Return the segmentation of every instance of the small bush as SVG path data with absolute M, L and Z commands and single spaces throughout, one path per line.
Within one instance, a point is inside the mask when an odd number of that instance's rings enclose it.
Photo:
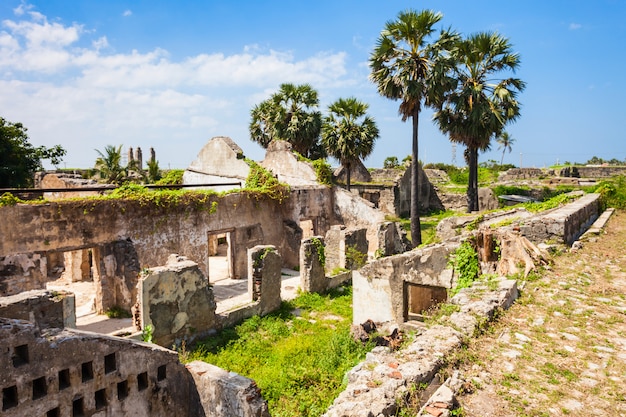
M 182 185 L 183 179 L 184 170 L 180 169 L 176 169 L 174 170 L 170 170 L 160 179 L 155 183 L 158 185 Z

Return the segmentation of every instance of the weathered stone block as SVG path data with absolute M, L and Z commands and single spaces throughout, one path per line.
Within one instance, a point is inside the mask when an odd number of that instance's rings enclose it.
M 215 312 L 216 306 L 210 286 L 196 263 L 177 255 L 171 255 L 166 265 L 162 267 L 152 268 L 142 273 L 138 284 L 140 297 L 142 327 L 153 326 L 153 341 L 159 345 L 169 347 L 180 344 L 183 340 L 189 342 L 199 337 L 205 336 L 217 327 Z

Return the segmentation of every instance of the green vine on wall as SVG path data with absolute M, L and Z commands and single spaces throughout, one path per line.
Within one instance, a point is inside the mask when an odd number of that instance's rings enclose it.
M 315 246 L 319 262 L 323 269 L 325 266 L 325 259 L 326 261 L 325 252 L 325 247 L 323 243 L 319 238 L 315 237 L 311 238 L 311 243 Z
M 464 241 L 451 256 L 451 263 L 453 267 L 458 273 L 458 279 L 456 287 L 452 290 L 452 296 L 462 289 L 470 287 L 475 280 L 479 277 L 480 269 L 478 255 L 470 241 Z
M 348 245 L 345 252 L 346 262 L 346 266 L 350 269 L 358 269 L 365 265 L 367 261 L 367 254 L 362 252 L 357 249 L 356 245 Z
M 246 158 L 245 161 L 250 167 L 250 171 L 246 180 L 246 186 L 244 190 L 249 194 L 254 195 L 258 198 L 261 195 L 265 195 L 280 202 L 284 201 L 289 195 L 289 185 L 279 182 L 277 178 L 269 171 L 254 161 Z

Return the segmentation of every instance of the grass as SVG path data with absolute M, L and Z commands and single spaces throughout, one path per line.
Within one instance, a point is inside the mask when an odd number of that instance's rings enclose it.
M 271 415 L 276 417 L 317 416 L 323 414 L 334 399 L 344 388 L 344 378 L 347 371 L 361 361 L 370 348 L 354 341 L 350 335 L 350 328 L 352 313 L 352 298 L 351 287 L 342 287 L 325 295 L 304 293 L 289 302 L 283 302 L 280 310 L 262 318 L 257 316 L 246 320 L 234 328 L 224 330 L 198 344 L 194 350 L 181 353 L 181 361 L 201 360 L 248 377 L 256 382 L 269 406 Z

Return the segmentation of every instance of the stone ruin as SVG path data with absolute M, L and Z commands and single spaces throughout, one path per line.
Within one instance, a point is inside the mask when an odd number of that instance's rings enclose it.
M 0 361 L 8 371 L 0 377 L 3 394 L 3 415 L 22 415 L 33 412 L 39 415 L 132 415 L 148 415 L 183 412 L 187 415 L 269 416 L 266 404 L 252 381 L 200 362 L 181 365 L 175 352 L 129 339 L 90 334 L 71 329 L 76 325 L 75 298 L 69 293 L 45 291 L 46 283 L 55 272 L 72 271 L 69 280 L 93 280 L 96 288 L 95 306 L 99 312 L 116 306 L 134 310 L 136 323 L 145 336 L 148 327 L 155 342 L 166 347 L 179 346 L 237 323 L 249 316 L 267 314 L 280 306 L 281 267 L 299 265 L 301 289 L 320 293 L 351 279 L 354 290 L 354 324 L 372 320 L 405 328 L 413 326 L 430 307 L 447 299 L 447 290 L 455 286 L 457 278 L 448 260 L 463 238 L 462 223 L 447 228 L 451 234 L 443 243 L 407 252 L 407 242 L 396 224 L 384 221 L 384 214 L 372 203 L 345 191 L 298 182 L 311 177 L 310 166 L 277 143 L 262 163 L 293 185 L 288 199 L 282 203 L 270 200 L 256 201 L 238 194 L 211 197 L 207 203 L 218 208 L 213 212 L 193 206 L 173 212 L 139 205 L 131 201 L 101 202 L 55 202 L 40 206 L 22 205 L 0 208 L 6 220 L 0 226 L 0 281 L 0 327 L 3 350 Z M 476 312 L 489 316 L 495 308 L 506 308 L 518 294 L 514 282 L 502 279 L 495 293 L 481 291 L 483 298 L 477 302 L 464 291 L 450 301 L 462 306 L 452 327 L 428 330 L 408 348 L 409 356 L 396 357 L 380 347 L 368 355 L 368 363 L 359 365 L 348 374 L 349 386 L 328 411 L 327 416 L 366 415 L 363 406 L 382 415 L 392 415 L 395 398 L 410 382 L 431 380 L 442 354 L 455 348 L 477 325 Z M 519 219 L 510 226 L 510 232 L 532 240 L 557 239 L 569 244 L 598 216 L 597 196 L 592 195 L 550 214 Z M 228 242 L 232 278 L 247 278 L 248 298 L 241 306 L 217 313 L 212 284 L 211 257 L 218 239 Z M 213 139 L 205 156 L 219 148 L 233 161 L 241 161 L 241 156 L 227 139 Z M 219 181 L 231 180 L 244 174 L 218 173 Z M 356 252 L 370 262 L 363 267 L 354 263 Z M 201 175 L 211 175 L 206 165 L 197 164 Z M 381 380 L 380 389 L 370 383 Z M 485 266 L 501 272 L 498 265 Z

